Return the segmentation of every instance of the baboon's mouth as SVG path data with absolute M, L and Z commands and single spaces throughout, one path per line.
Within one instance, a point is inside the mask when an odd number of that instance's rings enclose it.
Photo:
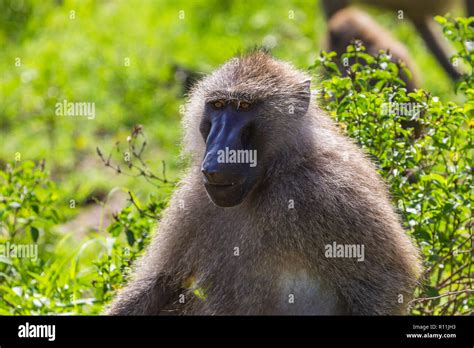
M 209 185 L 215 187 L 223 188 L 227 187 L 231 187 L 241 185 L 244 183 L 245 179 L 246 178 L 243 178 L 237 181 L 227 182 L 213 182 L 209 181 L 204 175 L 204 181 L 206 185 Z
M 224 183 L 217 183 L 205 182 L 209 185 L 219 187 L 230 187 L 235 185 L 235 183 L 228 183 L 230 184 Z
M 220 207 L 231 207 L 240 204 L 248 192 L 248 186 L 245 179 L 242 180 L 234 181 L 226 183 L 227 182 L 221 182 L 215 183 L 204 179 L 204 185 L 208 195 L 210 197 L 214 204 Z

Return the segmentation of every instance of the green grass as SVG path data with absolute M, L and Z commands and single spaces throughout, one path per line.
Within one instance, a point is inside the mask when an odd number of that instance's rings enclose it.
M 20 152 L 23 160 L 46 158 L 48 166 L 61 182 L 61 187 L 67 196 L 76 195 L 79 201 L 92 194 L 95 188 L 107 190 L 117 185 L 140 185 L 135 181 L 122 181 L 103 169 L 95 156 L 95 147 L 107 148 L 117 140 L 123 140 L 135 124 L 143 124 L 155 156 L 149 159 L 152 166 L 166 160 L 170 176 L 177 177 L 180 167 L 179 157 L 180 121 L 179 106 L 185 102 L 180 87 L 174 78 L 173 66 L 178 65 L 199 72 L 207 73 L 236 53 L 257 45 L 269 45 L 277 57 L 291 61 L 300 68 L 305 68 L 314 62 L 321 47 L 325 31 L 325 22 L 316 1 L 156 1 L 65 1 L 61 7 L 53 2 L 42 4 L 26 2 L 28 9 L 22 18 L 21 11 L 14 11 L 16 20 L 25 24 L 11 29 L 13 22 L 4 20 L 1 26 L 0 42 L 3 48 L 0 62 L 1 80 L 0 130 L 2 134 L 0 160 L 4 162 L 12 160 L 16 152 Z M 451 84 L 427 52 L 409 24 L 400 22 L 386 11 L 376 17 L 391 29 L 398 38 L 405 42 L 422 70 L 426 88 L 435 93 L 452 97 Z M 54 115 L 54 104 L 65 99 L 72 101 L 95 102 L 96 116 L 95 120 L 61 117 Z M 5 1 L 1 5 L 7 9 L 15 1 Z M 14 66 L 16 57 L 21 58 L 21 67 Z M 124 65 L 126 59 L 130 60 L 130 66 Z M 74 10 L 74 20 L 69 17 Z

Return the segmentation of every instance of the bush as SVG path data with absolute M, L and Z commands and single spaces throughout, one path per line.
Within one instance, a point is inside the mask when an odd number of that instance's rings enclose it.
M 417 297 L 413 302 L 412 314 L 465 314 L 471 311 L 474 303 L 472 292 L 472 204 L 472 138 L 474 97 L 472 68 L 473 56 L 472 50 L 465 49 L 474 41 L 474 32 L 470 24 L 474 19 L 454 19 L 437 17 L 447 35 L 456 45 L 459 52 L 453 57 L 453 61 L 463 61 L 468 71 L 456 86 L 456 90 L 465 94 L 466 102 L 462 105 L 446 102 L 424 90 L 408 93 L 398 75 L 399 69 L 405 69 L 401 62 L 391 62 L 389 53 L 381 51 L 377 57 L 370 56 L 361 42 L 355 42 L 349 46 L 340 61 L 355 61 L 352 65 L 345 67 L 348 73 L 344 74 L 337 67 L 335 53 L 322 52 L 313 68 L 319 67 L 326 76 L 318 93 L 325 110 L 329 112 L 347 135 L 355 139 L 359 144 L 377 164 L 380 173 L 390 185 L 393 201 L 403 219 L 404 225 L 420 247 L 425 267 L 424 279 L 417 290 Z
M 53 301 L 65 300 L 61 291 L 56 292 L 54 299 L 50 297 L 53 291 L 51 281 L 54 281 L 59 274 L 54 271 L 58 269 L 51 266 L 51 260 L 57 257 L 52 250 L 60 237 L 52 232 L 52 228 L 62 220 L 56 207 L 57 193 L 56 185 L 50 181 L 42 163 L 37 165 L 31 162 L 19 162 L 7 166 L 6 171 L 0 171 L 0 244 L 1 248 L 0 259 L 0 296 L 3 300 L 0 304 L 0 314 L 39 314 L 44 313 L 43 308 L 47 306 Z
M 0 315 L 17 314 L 15 315 L 64 314 L 84 314 L 99 313 L 110 299 L 114 290 L 123 284 L 133 262 L 141 253 L 149 241 L 149 237 L 159 218 L 159 213 L 165 206 L 167 200 L 151 196 L 148 204 L 142 206 L 137 197 L 130 193 L 131 204 L 114 216 L 114 220 L 105 231 L 98 231 L 97 235 L 84 241 L 77 246 L 72 239 L 73 233 L 63 234 L 56 229 L 64 220 L 59 212 L 68 209 L 56 199 L 60 194 L 56 186 L 49 178 L 43 164 L 35 165 L 31 162 L 19 162 L 6 167 L 6 171 L 0 171 L 0 295 Z

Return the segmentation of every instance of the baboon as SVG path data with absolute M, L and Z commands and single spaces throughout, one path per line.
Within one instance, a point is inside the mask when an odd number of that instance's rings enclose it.
M 193 87 L 183 122 L 185 154 L 190 154 L 192 165 L 173 195 L 159 228 L 144 257 L 139 261 L 132 279 L 118 294 L 106 312 L 112 315 L 198 314 L 209 315 L 265 315 L 320 314 L 388 315 L 404 313 L 420 273 L 419 253 L 404 231 L 387 195 L 387 189 L 373 166 L 355 143 L 339 133 L 332 120 L 319 109 L 312 100 L 309 76 L 285 62 L 277 60 L 261 50 L 234 57 Z M 256 151 L 259 160 L 254 165 L 220 157 L 223 151 Z M 364 257 L 357 259 L 349 250 L 353 246 L 360 247 Z M 328 253 L 332 246 L 342 246 L 346 253 Z
M 402 61 L 412 73 L 412 79 L 402 70 L 400 70 L 400 77 L 405 83 L 408 91 L 412 91 L 419 86 L 419 80 L 416 67 L 410 56 L 408 51 L 404 45 L 398 41 L 386 30 L 382 27 L 367 14 L 363 11 L 349 7 L 337 11 L 328 21 L 328 50 L 337 52 L 339 58 L 346 51 L 346 47 L 355 39 L 362 41 L 367 50 L 371 55 L 375 56 L 382 50 L 389 52 L 394 62 Z M 341 67 L 344 72 L 344 66 Z
M 450 60 L 444 40 L 433 19 L 434 15 L 444 15 L 452 5 L 453 1 L 437 0 L 420 0 L 416 1 L 408 0 L 322 0 L 323 9 L 328 20 L 340 10 L 354 3 L 362 3 L 388 9 L 394 11 L 397 16 L 401 15 L 411 21 L 428 47 L 434 55 L 442 67 L 453 80 L 456 80 L 462 75 L 453 65 Z M 469 15 L 472 10 L 472 0 L 465 0 L 466 9 Z
M 327 42 L 328 50 L 337 52 L 339 67 L 344 74 L 347 68 L 345 67 L 340 59 L 342 54 L 346 52 L 346 47 L 355 39 L 362 41 L 368 53 L 376 57 L 380 50 L 384 50 L 392 56 L 391 60 L 395 62 L 403 62 L 410 71 L 411 77 L 402 69 L 399 70 L 399 78 L 403 80 L 407 91 L 411 92 L 420 85 L 419 80 L 418 71 L 415 64 L 412 60 L 408 51 L 404 45 L 393 37 L 390 33 L 382 27 L 366 13 L 364 11 L 351 7 L 346 7 L 336 12 L 328 21 L 328 35 Z M 422 124 L 415 120 L 405 120 L 401 122 L 402 128 L 413 128 L 413 138 L 417 139 L 421 137 L 423 130 Z M 354 64 L 354 61 L 347 61 L 348 65 Z

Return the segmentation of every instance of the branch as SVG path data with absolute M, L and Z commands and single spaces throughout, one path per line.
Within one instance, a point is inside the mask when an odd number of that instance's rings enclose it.
M 474 289 L 467 289 L 465 290 L 464 290 L 449 292 L 442 294 L 438 296 L 421 298 L 414 299 L 409 302 L 409 304 L 415 302 L 424 302 L 429 300 L 433 300 L 448 296 L 461 294 L 464 293 L 470 293 L 474 292 Z
M 149 214 L 149 213 L 145 211 L 141 208 L 139 206 L 134 199 L 133 196 L 129 190 L 128 192 L 129 196 L 129 200 L 135 207 L 139 213 L 143 216 L 149 217 L 154 219 L 159 220 L 160 218 L 160 216 L 156 215 Z
M 133 129 L 131 135 L 127 136 L 128 149 L 128 153 L 126 152 L 122 153 L 123 156 L 127 155 L 129 157 L 125 164 L 129 171 L 127 172 L 123 171 L 119 164 L 112 163 L 112 155 L 115 149 L 120 153 L 119 142 L 116 142 L 107 158 L 106 158 L 98 146 L 96 149 L 97 153 L 104 165 L 113 169 L 116 173 L 131 177 L 144 177 L 147 182 L 160 189 L 160 185 L 169 183 L 173 185 L 177 183 L 171 182 L 166 178 L 166 165 L 164 161 L 162 161 L 162 177 L 153 173 L 147 165 L 142 156 L 147 145 L 146 139 L 142 131 L 144 126 L 136 125 Z M 140 147 L 137 151 L 136 142 L 140 135 L 143 139 Z

